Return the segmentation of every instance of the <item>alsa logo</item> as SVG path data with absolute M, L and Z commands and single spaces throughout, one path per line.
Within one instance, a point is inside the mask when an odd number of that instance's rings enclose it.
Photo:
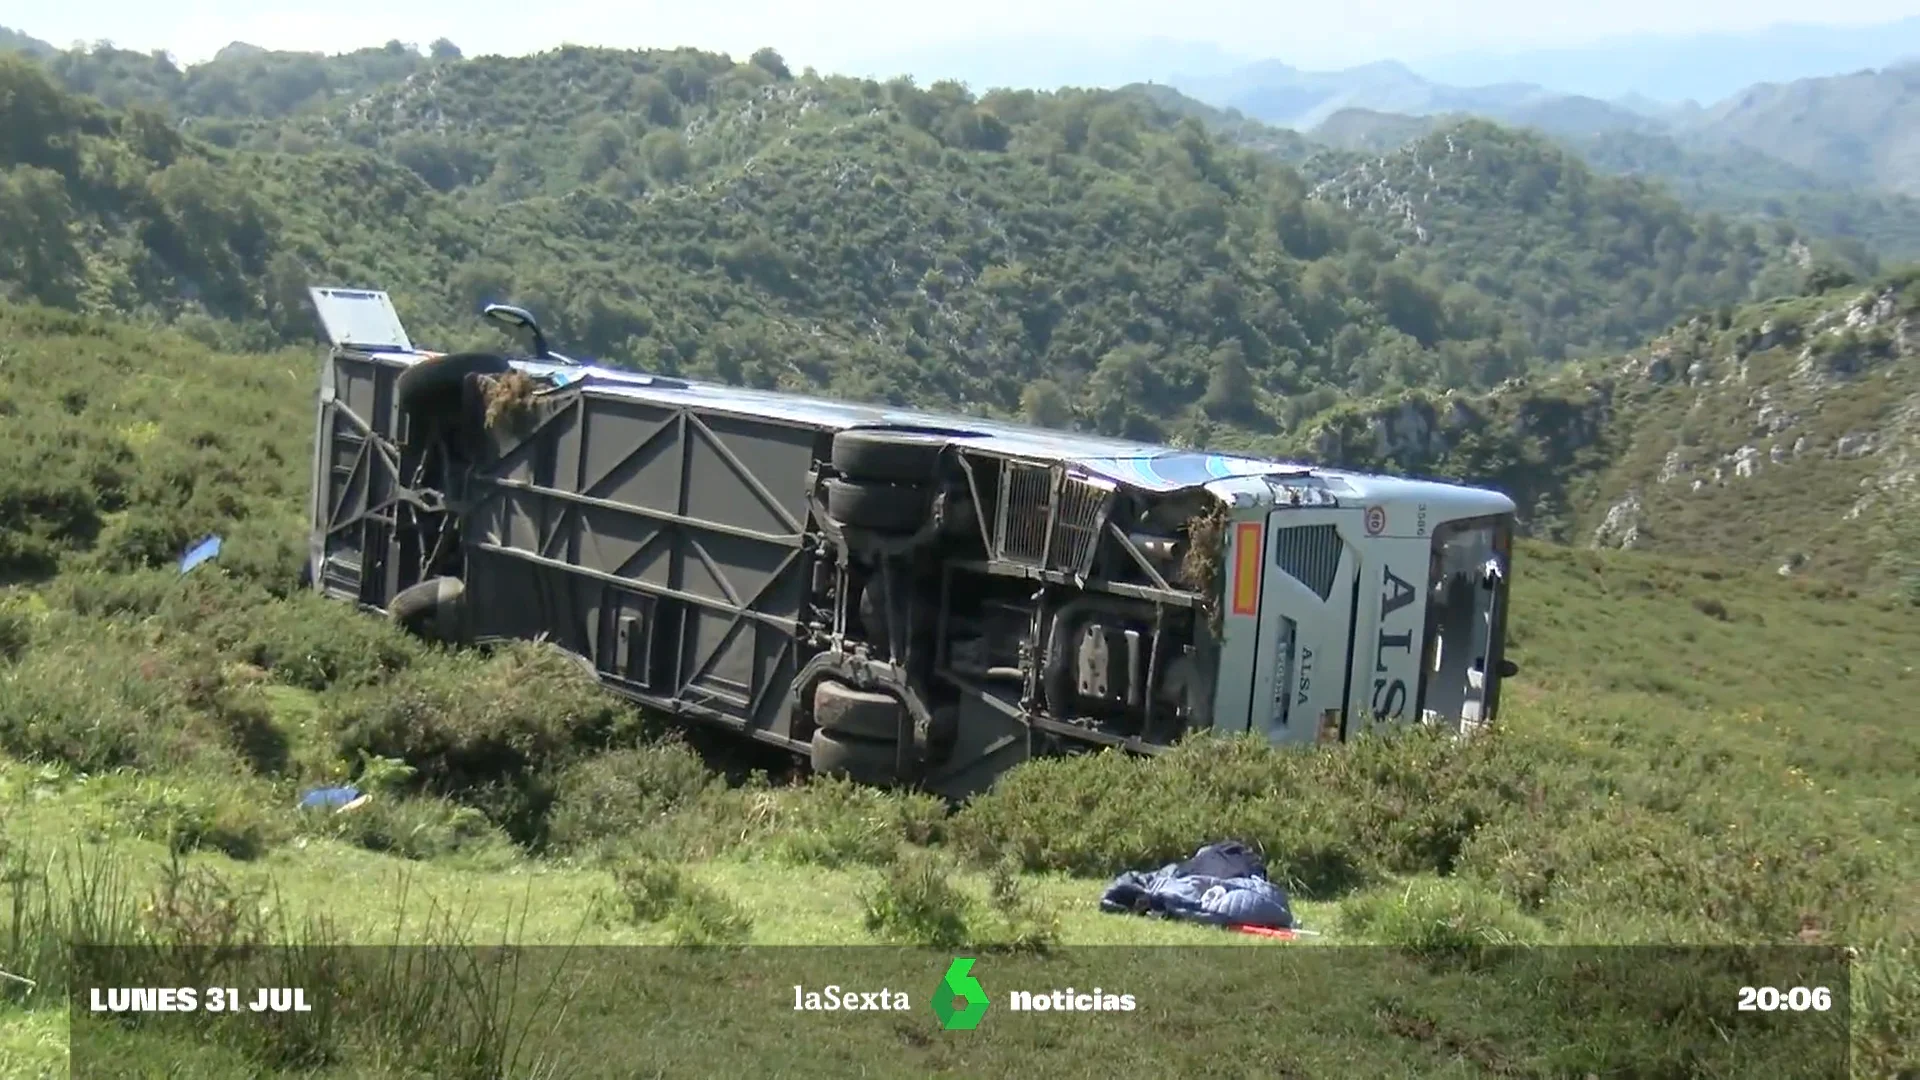
M 1398 576 L 1389 567 L 1383 569 L 1379 626 L 1375 651 L 1375 671 L 1372 687 L 1371 708 L 1376 717 L 1382 719 L 1401 719 L 1408 705 L 1409 689 L 1404 678 L 1390 676 L 1389 659 L 1399 661 L 1413 656 L 1414 626 L 1403 623 L 1395 615 L 1413 605 L 1418 594 L 1414 586 Z

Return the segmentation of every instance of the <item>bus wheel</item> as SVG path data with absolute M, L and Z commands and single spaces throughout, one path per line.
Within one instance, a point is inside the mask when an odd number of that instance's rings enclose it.
M 814 691 L 813 716 L 816 728 L 837 737 L 851 737 L 863 740 L 894 742 L 900 739 L 904 710 L 900 702 L 885 692 L 859 690 L 838 681 L 822 681 Z
M 932 478 L 941 452 L 949 441 L 946 437 L 922 433 L 884 430 L 851 429 L 837 433 L 832 442 L 831 463 L 838 472 L 850 479 L 898 483 L 924 483 Z
M 829 479 L 826 483 L 827 509 L 830 517 L 844 525 L 889 533 L 915 533 L 927 519 L 927 497 L 924 488 L 900 484 L 863 482 Z
M 881 786 L 891 783 L 899 778 L 896 758 L 898 743 L 831 734 L 823 730 L 815 730 L 811 745 L 811 764 L 815 774 L 827 776 L 843 776 L 860 783 Z
M 399 591 L 388 605 L 388 614 L 395 622 L 410 633 L 433 640 L 454 642 L 462 639 L 464 627 L 465 585 L 458 578 L 437 576 Z

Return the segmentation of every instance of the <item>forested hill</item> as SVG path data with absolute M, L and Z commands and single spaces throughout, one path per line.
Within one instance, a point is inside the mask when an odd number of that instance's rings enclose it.
M 1832 179 L 1740 143 L 1717 144 L 1671 134 L 1629 130 L 1554 135 L 1555 140 L 1601 174 L 1641 177 L 1657 182 L 1695 213 L 1716 213 L 1730 219 L 1769 223 L 1782 219 L 1828 242 L 1854 266 L 1871 270 L 1876 259 L 1910 262 L 1920 258 L 1920 199 Z M 1312 154 L 1299 154 L 1307 169 L 1319 170 L 1341 153 L 1379 155 L 1460 123 L 1463 117 L 1400 115 L 1347 108 L 1313 129 L 1312 138 L 1328 151 L 1311 161 Z M 1250 144 L 1263 126 L 1215 111 L 1217 131 Z
M 320 108 L 338 97 L 366 92 L 426 68 L 432 61 L 457 59 L 461 53 L 449 42 L 436 42 L 426 56 L 395 40 L 385 45 L 332 56 L 268 50 L 239 43 L 228 46 L 209 62 L 182 69 L 163 54 L 146 54 L 102 44 L 88 49 L 70 49 L 44 54 L 44 63 L 66 89 L 94 97 L 111 106 L 142 105 L 161 108 L 182 119 L 222 119 L 283 116 L 304 109 Z
M 1805 257 L 1792 235 L 1692 217 L 1652 187 L 1596 175 L 1546 143 L 1482 124 L 1459 129 L 1317 188 L 1273 157 L 1227 145 L 1194 119 L 1120 92 L 968 94 L 962 87 L 796 76 L 769 50 L 742 64 L 713 54 L 566 49 L 519 59 L 411 58 L 412 74 L 369 90 L 299 95 L 269 91 L 188 125 L 139 105 L 120 112 L 62 89 L 42 63 L 0 58 L 0 222 L 19 242 L 0 252 L 0 278 L 13 294 L 65 306 L 184 320 L 207 339 L 254 344 L 310 339 L 303 287 L 323 281 L 389 288 L 422 339 L 451 346 L 470 340 L 476 304 L 506 297 L 531 306 L 576 351 L 618 362 L 749 383 L 1001 411 L 1141 436 L 1226 443 L 1266 437 L 1349 396 L 1405 387 L 1488 387 L 1550 358 L 1639 340 L 1690 310 L 1794 289 Z
M 1553 361 L 1584 350 L 1628 348 L 1684 314 L 1752 296 L 1792 292 L 1796 279 L 1790 268 L 1810 258 L 1788 226 L 1731 225 L 1716 216 L 1693 216 L 1656 186 L 1634 179 L 1598 175 L 1571 153 L 1535 136 L 1480 121 L 1463 120 L 1379 156 L 1366 156 L 1315 186 L 1313 197 L 1349 210 L 1358 220 L 1407 243 L 1420 261 L 1438 274 L 1450 272 L 1485 296 L 1497 297 L 1540 355 Z

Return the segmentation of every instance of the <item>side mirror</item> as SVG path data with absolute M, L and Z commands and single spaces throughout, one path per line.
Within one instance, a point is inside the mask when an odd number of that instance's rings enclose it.
M 548 359 L 550 355 L 544 335 L 531 313 L 521 308 L 500 304 L 489 304 L 483 309 L 482 316 L 489 321 L 509 330 L 523 330 L 530 334 L 534 356 L 539 359 Z

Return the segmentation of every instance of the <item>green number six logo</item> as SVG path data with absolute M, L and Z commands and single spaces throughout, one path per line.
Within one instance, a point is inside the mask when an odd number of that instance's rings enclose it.
M 933 995 L 933 1009 L 945 1030 L 974 1030 L 984 1016 L 990 1004 L 982 985 L 969 974 L 976 960 L 956 958 L 947 970 L 940 987 Z

